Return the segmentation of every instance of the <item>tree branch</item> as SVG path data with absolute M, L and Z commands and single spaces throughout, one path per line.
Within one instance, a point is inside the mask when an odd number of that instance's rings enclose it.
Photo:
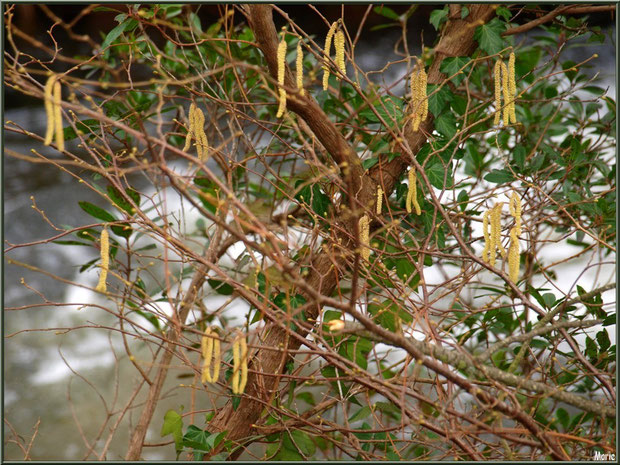
M 615 5 L 596 6 L 588 5 L 570 5 L 566 6 L 561 6 L 542 16 L 534 20 L 519 26 L 514 27 L 507 30 L 501 34 L 505 37 L 511 35 L 523 33 L 543 24 L 551 21 L 556 17 L 562 14 L 568 14 L 573 15 L 611 11 L 615 11 Z

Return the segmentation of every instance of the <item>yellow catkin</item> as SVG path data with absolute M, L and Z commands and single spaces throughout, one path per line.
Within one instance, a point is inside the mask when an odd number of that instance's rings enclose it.
M 301 42 L 300 40 L 297 45 L 296 66 L 296 72 L 297 88 L 301 96 L 305 96 L 305 90 L 303 86 L 303 52 Z
M 516 88 L 515 65 L 515 55 L 513 51 L 509 57 L 508 65 L 509 91 L 511 99 L 510 104 L 509 115 L 511 123 L 516 124 L 517 122 L 516 118 L 515 101 L 516 96 L 517 92 Z
M 189 124 L 187 133 L 184 148 L 183 146 L 183 151 L 187 151 L 190 147 L 195 128 L 195 118 L 196 106 L 193 101 L 190 106 L 188 121 L 189 119 Z
M 421 209 L 417 199 L 417 183 L 415 173 L 415 168 L 411 167 L 408 174 L 408 191 L 406 201 L 406 207 L 407 213 L 411 213 L 413 205 L 417 216 L 421 214 Z
M 63 126 L 62 123 L 61 100 L 61 85 L 60 81 L 56 80 L 54 84 L 53 94 L 54 110 L 54 121 L 55 133 L 57 148 L 60 151 L 64 151 L 65 146 Z
M 200 161 L 206 160 L 208 152 L 208 143 L 205 131 L 204 130 L 205 118 L 204 114 L 200 108 L 196 107 L 194 117 L 194 136 L 196 140 L 197 153 Z
M 233 365 L 232 384 L 232 388 L 233 394 L 239 394 L 240 369 L 240 342 L 238 336 L 233 342 L 232 350 L 233 354 Z
M 284 88 L 285 69 L 286 53 L 287 44 L 283 37 L 278 46 L 277 53 L 277 78 L 279 89 L 279 104 L 278 111 L 276 117 L 279 118 L 283 115 L 286 108 L 286 92 Z
M 214 361 L 212 378 L 212 382 L 217 382 L 219 375 L 220 371 L 221 359 L 220 340 L 215 338 L 213 340 L 213 357 Z
M 344 75 L 346 75 L 345 50 L 345 38 L 344 34 L 342 30 L 338 30 L 335 35 L 334 41 L 335 49 L 335 61 L 340 72 Z M 339 75 L 336 79 L 340 80 Z
M 358 225 L 360 237 L 361 257 L 366 261 L 368 261 L 370 254 L 370 248 L 368 247 L 369 241 L 369 219 L 367 215 L 364 215 L 359 221 Z
M 489 262 L 491 266 L 495 266 L 496 258 L 496 253 L 498 249 L 504 258 L 506 255 L 506 251 L 501 244 L 500 236 L 501 228 L 501 215 L 503 202 L 500 202 L 491 209 L 490 218 L 491 228 L 490 237 L 491 241 Z
M 501 69 L 502 63 L 500 59 L 498 59 L 495 64 L 494 70 L 495 96 L 495 109 L 494 124 L 495 126 L 499 125 L 501 116 L 500 110 L 501 104 Z
M 511 214 L 515 219 L 515 224 L 517 236 L 521 234 L 521 200 L 517 192 L 513 191 L 510 198 L 509 205 L 509 209 Z
M 47 81 L 44 90 L 44 102 L 47 118 L 47 129 L 44 141 L 44 145 L 48 146 L 51 144 L 54 134 L 55 127 L 54 120 L 55 116 L 54 109 L 54 105 L 52 93 L 53 93 L 54 84 L 56 77 L 55 75 L 51 75 Z
M 518 236 L 517 232 L 517 228 L 516 226 L 511 229 L 510 234 L 510 244 L 508 256 L 509 273 L 510 280 L 517 284 L 519 274 L 520 262 L 520 249 Z
M 420 71 L 419 81 L 420 97 L 422 105 L 421 116 L 421 121 L 426 121 L 428 114 L 428 109 L 427 86 L 427 74 L 423 66 Z
M 489 217 L 492 210 L 487 210 L 483 216 L 483 226 L 482 224 L 484 240 L 485 241 L 484 248 L 482 254 L 482 258 L 487 264 L 489 261 L 491 246 L 491 237 L 489 231 Z
M 248 373 L 248 350 L 247 346 L 246 337 L 242 335 L 240 342 L 240 346 L 241 352 L 240 356 L 241 360 L 241 373 L 240 380 L 238 388 L 238 393 L 241 394 L 244 392 L 247 383 Z
M 207 328 L 203 337 L 201 343 L 203 362 L 201 381 L 203 384 L 207 383 L 211 383 L 213 380 L 210 373 L 211 369 L 212 359 L 213 353 L 214 339 L 210 337 L 212 333 L 211 328 Z
M 107 285 L 106 283 L 109 266 L 109 234 L 107 228 L 104 228 L 101 234 L 100 239 L 101 270 L 98 284 L 95 291 L 105 293 L 107 292 Z
M 383 191 L 380 185 L 377 189 L 376 209 L 376 211 L 377 215 L 381 215 L 382 211 Z
M 504 101 L 503 114 L 503 120 L 504 126 L 508 126 L 510 122 L 510 95 L 509 82 L 508 69 L 505 63 L 501 62 L 501 66 L 503 97 Z
M 327 90 L 328 86 L 329 78 L 330 74 L 328 61 L 330 57 L 331 47 L 331 43 L 335 33 L 338 25 L 338 21 L 335 21 L 331 26 L 328 32 L 325 40 L 324 51 L 323 77 L 323 90 Z
M 417 131 L 421 122 L 425 121 L 428 115 L 427 82 L 427 75 L 422 61 L 418 59 L 417 64 L 410 78 L 410 85 L 412 97 L 411 103 L 413 123 L 413 131 Z

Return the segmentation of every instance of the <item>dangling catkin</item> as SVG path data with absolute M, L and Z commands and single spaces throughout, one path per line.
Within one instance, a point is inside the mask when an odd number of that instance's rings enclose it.
M 489 262 L 491 266 L 495 266 L 497 249 L 499 249 L 501 256 L 506 257 L 506 251 L 501 244 L 500 236 L 501 228 L 501 214 L 503 202 L 500 202 L 491 209 L 490 216 L 491 229 L 490 236 L 491 242 Z
M 488 263 L 490 255 L 491 247 L 491 237 L 489 231 L 489 217 L 492 210 L 486 210 L 483 216 L 483 225 L 482 225 L 485 244 L 484 243 L 484 248 L 482 254 L 482 258 L 484 262 Z
M 407 213 L 411 213 L 412 209 L 412 204 L 415 209 L 417 215 L 421 215 L 421 209 L 418 202 L 417 197 L 417 188 L 415 172 L 415 168 L 411 167 L 408 174 L 408 191 L 406 201 L 406 209 Z
M 509 57 L 508 65 L 509 85 L 509 92 L 511 97 L 510 106 L 510 123 L 517 124 L 516 116 L 515 105 L 515 100 L 517 92 L 516 89 L 515 66 L 515 55 L 513 51 Z
M 287 45 L 284 36 L 278 45 L 277 54 L 277 63 L 278 67 L 277 72 L 277 77 L 279 89 L 279 104 L 278 111 L 276 117 L 279 118 L 283 115 L 286 108 L 286 92 L 284 88 L 285 68 L 286 51 Z
M 428 113 L 427 84 L 427 77 L 422 60 L 418 59 L 416 66 L 410 78 L 410 85 L 412 97 L 411 103 L 413 123 L 413 131 L 418 131 L 420 123 L 426 120 Z
M 513 191 L 510 198 L 509 203 L 509 209 L 511 214 L 515 219 L 515 224 L 517 235 L 521 235 L 521 201 L 519 196 L 517 192 Z
M 182 151 L 186 151 L 190 148 L 191 140 L 195 130 L 195 118 L 196 106 L 193 101 L 190 106 L 189 113 L 189 124 L 188 128 L 184 147 Z
M 305 96 L 305 90 L 303 86 L 303 52 L 301 44 L 301 39 L 297 44 L 296 67 L 296 73 L 297 87 L 299 91 L 301 96 Z
M 494 126 L 498 126 L 500 122 L 501 115 L 500 111 L 501 103 L 501 71 L 502 63 L 501 59 L 498 59 L 495 64 L 494 70 L 495 96 L 495 107 Z
M 510 234 L 510 238 L 511 242 L 510 244 L 508 257 L 509 271 L 509 276 L 511 280 L 515 283 L 517 283 L 519 274 L 520 262 L 520 248 L 517 230 L 516 226 L 511 229 Z
M 109 266 L 109 234 L 107 228 L 104 227 L 100 237 L 101 270 L 98 284 L 95 290 L 102 293 L 106 293 L 107 289 L 107 285 L 106 283 Z
M 238 389 L 240 395 L 244 392 L 247 383 L 248 371 L 248 352 L 246 338 L 244 334 L 241 339 L 240 343 L 241 355 L 240 353 L 241 363 L 241 375 L 239 384 Z
M 212 360 L 214 341 L 210 336 L 212 332 L 210 327 L 208 327 L 201 341 L 201 345 L 203 362 L 201 381 L 203 384 L 207 383 L 211 383 L 213 380 L 210 373 L 210 369 Z
M 219 377 L 220 363 L 220 343 L 219 339 L 212 337 L 213 333 L 209 326 L 206 330 L 201 342 L 203 362 L 201 381 L 203 384 L 208 383 L 216 383 Z M 211 365 L 213 365 L 213 373 L 211 376 Z
M 426 120 L 428 115 L 428 109 L 427 86 L 427 74 L 421 61 L 420 63 L 422 67 L 420 71 L 419 80 L 420 81 L 419 86 L 420 98 L 422 102 L 421 120 L 422 122 Z
M 54 120 L 55 132 L 57 148 L 60 151 L 64 151 L 65 146 L 63 126 L 62 126 L 61 97 L 61 84 L 59 80 L 56 80 L 54 84 L 53 94 L 54 106 Z
M 221 359 L 220 340 L 214 338 L 213 347 L 213 351 L 214 365 L 213 369 L 212 382 L 217 382 L 219 375 L 220 371 Z
M 206 135 L 204 129 L 205 118 L 204 114 L 200 108 L 196 107 L 195 111 L 194 130 L 194 134 L 196 142 L 197 152 L 200 161 L 204 161 L 208 152 L 208 143 Z
M 376 211 L 377 215 L 381 215 L 382 209 L 383 191 L 380 185 L 377 189 L 376 209 Z
M 55 128 L 55 124 L 54 122 L 55 118 L 54 103 L 52 94 L 56 77 L 53 73 L 48 79 L 45 85 L 44 90 L 44 102 L 47 118 L 47 128 L 44 143 L 45 146 L 49 146 L 51 144 L 54 134 Z
M 329 68 L 328 61 L 330 57 L 331 47 L 331 43 L 335 33 L 338 25 L 338 21 L 335 21 L 331 26 L 327 34 L 325 41 L 324 49 L 323 80 L 323 90 L 328 90 L 328 85 L 330 73 Z
M 367 215 L 360 218 L 358 225 L 360 237 L 361 257 L 366 261 L 368 261 L 370 253 L 370 248 L 368 247 L 369 241 L 369 219 Z
M 503 120 L 504 126 L 508 126 L 510 122 L 510 97 L 509 80 L 508 69 L 505 63 L 501 62 L 502 78 L 502 84 L 504 104 L 503 111 Z
M 237 336 L 233 342 L 232 350 L 233 354 L 233 367 L 232 384 L 232 388 L 233 394 L 239 394 L 240 369 L 240 341 Z
M 344 34 L 342 30 L 338 30 L 335 35 L 334 41 L 335 49 L 335 61 L 337 65 L 340 72 L 344 75 L 346 75 L 345 50 L 345 38 Z M 341 80 L 339 76 L 337 76 L 337 80 Z

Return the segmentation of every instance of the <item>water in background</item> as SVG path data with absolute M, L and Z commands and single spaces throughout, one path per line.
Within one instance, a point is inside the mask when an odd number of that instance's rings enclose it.
M 112 415 L 108 424 L 102 425 L 107 415 L 121 409 L 136 385 L 135 369 L 124 356 L 122 341 L 116 332 L 111 335 L 95 329 L 85 329 L 67 332 L 62 329 L 92 323 L 115 325 L 115 318 L 104 311 L 90 307 L 79 311 L 77 306 L 49 305 L 27 286 L 38 290 L 50 301 L 87 303 L 95 301 L 104 306 L 107 302 L 85 289 L 65 286 L 62 282 L 24 268 L 8 264 L 5 257 L 4 294 L 5 308 L 44 304 L 27 310 L 4 311 L 4 335 L 27 330 L 4 341 L 4 398 L 5 416 L 15 429 L 28 440 L 36 423 L 41 420 L 30 458 L 36 460 L 82 460 L 88 448 L 74 419 L 79 421 L 84 437 L 90 440 L 101 435 L 94 449 L 100 452 L 117 417 Z M 78 199 L 99 204 L 98 196 L 68 175 L 46 164 L 33 164 L 4 155 L 4 240 L 16 244 L 49 238 L 57 234 L 31 206 L 33 194 L 37 205 L 54 224 L 76 226 L 91 223 L 92 219 L 77 206 Z M 44 244 L 12 250 L 7 256 L 13 260 L 35 265 L 60 278 L 95 286 L 98 272 L 78 273 L 78 266 L 98 256 L 93 248 Z M 563 58 L 577 61 L 598 52 L 600 86 L 610 87 L 609 94 L 615 97 L 615 47 L 608 38 L 603 45 L 589 44 L 585 47 L 568 50 Z M 147 440 L 155 444 L 170 438 L 158 437 L 164 412 L 171 407 L 177 409 L 187 398 L 187 392 L 167 390 L 187 380 L 175 378 L 190 371 L 181 368 L 171 370 L 170 380 L 164 390 L 170 395 L 158 405 Z M 356 50 L 360 65 L 367 69 L 380 69 L 386 61 L 398 58 L 390 52 L 396 36 L 385 33 L 383 45 L 375 43 L 360 43 Z M 45 115 L 41 106 L 6 109 L 5 117 L 39 134 L 45 133 Z M 107 460 L 122 459 L 128 446 L 129 431 L 127 421 L 123 421 L 109 446 Z M 4 131 L 5 148 L 27 154 L 32 146 L 29 140 Z M 173 446 L 145 447 L 143 457 L 150 460 L 175 459 Z M 394 66 L 380 78 L 389 83 L 401 80 L 405 66 Z M 24 458 L 16 446 L 10 444 L 5 447 L 5 458 L 11 460 Z M 580 264 L 572 264 L 566 276 L 577 276 Z M 144 348 L 136 347 L 136 357 L 151 358 Z M 58 154 L 36 147 L 53 159 Z M 403 91 L 403 82 L 392 90 L 397 94 Z M 132 412 L 133 425 L 140 411 Z M 53 331 L 36 331 L 50 327 L 57 328 Z M 609 274 L 613 274 L 615 265 L 609 265 Z M 608 35 L 615 36 L 615 30 L 609 30 Z M 5 428 L 5 440 L 11 433 Z

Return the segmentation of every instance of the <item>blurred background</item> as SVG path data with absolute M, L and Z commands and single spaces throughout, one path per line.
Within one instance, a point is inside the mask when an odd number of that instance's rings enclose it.
M 30 455 L 33 460 L 68 460 L 95 459 L 82 437 L 93 438 L 100 434 L 102 419 L 114 412 L 105 408 L 117 399 L 124 400 L 134 385 L 118 381 L 135 376 L 134 369 L 127 361 L 118 364 L 114 355 L 123 356 L 123 349 L 118 340 L 90 329 L 67 332 L 63 329 L 95 321 L 100 324 L 113 323 L 111 315 L 80 312 L 79 305 L 51 306 L 42 296 L 53 302 L 89 303 L 96 299 L 90 291 L 74 286 L 68 287 L 46 275 L 11 264 L 4 258 L 4 308 L 11 308 L 4 312 L 4 415 L 10 426 L 5 423 L 5 460 L 22 460 L 23 454 L 16 445 L 7 441 L 13 431 L 28 441 L 38 428 Z M 31 163 L 5 155 L 3 161 L 4 222 L 3 229 L 5 244 L 22 244 L 48 238 L 58 234 L 32 207 L 31 195 L 54 225 L 75 226 L 93 222 L 77 205 L 77 199 L 98 203 L 99 196 L 86 189 L 77 190 L 72 177 L 49 165 Z M 358 65 L 366 71 L 380 70 L 390 61 L 399 59 L 393 48 L 401 36 L 400 28 L 375 28 L 388 20 L 365 5 L 277 5 L 318 41 L 322 42 L 327 26 L 321 15 L 330 22 L 342 16 L 351 36 L 355 34 L 361 22 L 365 22 L 355 53 Z M 114 17 L 127 9 L 123 5 L 109 4 L 105 6 L 118 11 L 92 11 L 80 18 L 87 5 L 33 4 L 15 4 L 13 20 L 22 33 L 32 39 L 13 37 L 21 51 L 46 61 L 51 58 L 44 50 L 53 50 L 54 44 L 48 32 L 58 17 L 68 24 L 77 19 L 72 33 L 89 36 L 97 44 L 116 24 Z M 77 264 L 96 258 L 94 249 L 45 244 L 12 249 L 8 257 L 40 268 L 63 279 L 94 285 L 98 272 L 79 273 Z M 616 96 L 615 19 L 610 13 L 591 15 L 590 24 L 600 26 L 606 41 L 568 48 L 563 57 L 579 62 L 596 52 L 599 56 L 591 75 L 598 73 L 598 85 L 609 89 L 608 95 Z M 42 102 L 4 87 L 4 117 L 38 134 L 45 133 L 46 118 Z M 437 34 L 429 22 L 430 12 L 438 6 L 425 4 L 420 6 L 408 24 L 408 39 L 411 52 L 418 55 L 423 45 L 432 46 Z M 53 29 L 53 36 L 65 56 L 92 57 L 93 51 L 87 42 L 75 40 L 57 24 Z M 156 445 L 145 449 L 144 458 L 154 460 L 175 459 L 174 446 L 156 446 L 164 440 L 158 436 L 161 418 L 155 417 L 147 441 Z M 106 459 L 121 460 L 127 449 L 129 433 L 127 422 L 123 422 L 109 447 Z M 219 19 L 224 10 L 221 5 L 182 5 L 197 13 L 204 29 Z M 4 131 L 4 148 L 28 155 L 32 145 L 29 139 Z M 390 66 L 387 73 L 374 75 L 378 82 L 390 84 L 403 78 L 404 65 Z M 178 407 L 178 399 L 171 395 L 163 403 L 163 409 Z M 57 62 L 50 66 L 59 73 L 73 64 Z M 517 43 L 527 43 L 528 37 L 541 33 L 535 30 L 518 37 Z M 409 5 L 389 5 L 398 14 L 405 12 Z M 53 149 L 37 147 L 43 154 L 55 156 Z M 5 52 L 13 53 L 4 37 Z M 396 94 L 403 92 L 402 85 L 393 89 Z M 36 331 L 40 328 L 57 328 L 51 331 Z M 242 22 L 243 16 L 237 11 L 236 18 Z M 610 265 L 608 273 L 613 274 L 614 265 Z

